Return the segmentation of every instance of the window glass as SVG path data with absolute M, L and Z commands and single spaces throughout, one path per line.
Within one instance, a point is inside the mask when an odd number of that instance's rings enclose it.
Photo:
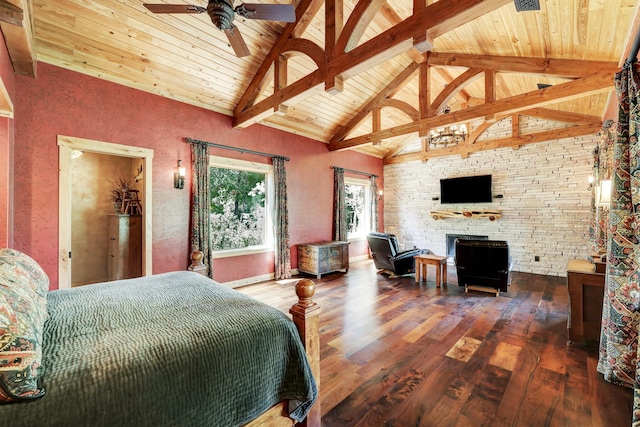
M 227 251 L 271 246 L 271 221 L 270 206 L 272 182 L 272 174 L 271 165 L 259 164 L 249 162 L 216 157 L 212 157 L 210 163 L 211 219 L 212 251 Z
M 369 181 L 365 180 L 345 177 L 345 199 L 347 215 L 347 234 L 349 239 L 354 238 L 363 237 L 370 232 L 370 192 Z

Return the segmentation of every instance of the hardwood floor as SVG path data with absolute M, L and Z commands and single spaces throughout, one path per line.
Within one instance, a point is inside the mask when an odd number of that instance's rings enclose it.
M 437 290 L 433 269 L 428 269 L 428 283 L 416 284 L 413 277 L 390 278 L 378 273 L 371 261 L 352 262 L 348 272 L 329 274 L 317 281 L 315 300 L 321 307 L 321 398 L 323 426 L 627 426 L 631 424 L 632 390 L 608 383 L 596 372 L 597 348 L 567 344 L 567 314 L 568 301 L 566 278 L 553 277 L 514 272 L 509 292 L 496 297 L 492 294 L 476 292 L 464 293 L 464 288 L 458 286 L 454 268 L 449 268 L 447 284 Z M 291 281 L 267 282 L 237 289 L 286 312 L 295 299 Z

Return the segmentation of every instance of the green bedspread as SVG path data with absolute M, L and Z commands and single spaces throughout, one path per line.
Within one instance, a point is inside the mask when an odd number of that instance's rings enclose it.
M 49 292 L 47 306 L 49 316 L 44 329 L 42 364 L 38 381 L 45 391 L 44 397 L 31 401 L 0 406 L 0 425 L 37 426 L 233 426 L 248 422 L 279 401 L 289 398 L 292 418 L 302 419 L 317 397 L 317 390 L 303 348 L 292 321 L 282 312 L 192 272 L 176 272 L 147 277 Z

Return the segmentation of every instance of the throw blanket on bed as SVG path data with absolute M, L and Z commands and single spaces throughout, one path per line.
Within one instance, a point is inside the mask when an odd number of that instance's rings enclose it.
M 45 324 L 43 340 L 43 360 L 39 380 L 46 395 L 37 400 L 0 406 L 0 420 L 7 425 L 26 426 L 233 426 L 248 422 L 281 400 L 289 399 L 293 419 L 302 420 L 317 397 L 317 391 L 304 350 L 292 321 L 282 312 L 192 272 L 176 272 L 147 277 L 49 292 L 47 306 L 49 317 Z

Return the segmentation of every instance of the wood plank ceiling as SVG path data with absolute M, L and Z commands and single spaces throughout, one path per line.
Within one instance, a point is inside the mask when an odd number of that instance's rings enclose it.
M 243 36 L 252 55 L 236 58 L 224 34 L 215 28 L 206 14 L 152 14 L 137 0 L 0 0 L 0 23 L 17 73 L 37 75 L 33 54 L 41 61 L 233 116 L 233 126 L 240 128 L 259 123 L 327 143 L 330 150 L 351 149 L 381 158 L 388 164 L 451 154 L 465 155 L 474 151 L 597 132 L 613 86 L 612 79 L 637 31 L 639 0 L 540 0 L 540 11 L 517 12 L 513 0 L 296 0 L 296 23 L 249 20 L 237 16 L 234 22 Z M 466 142 L 437 149 L 421 142 L 432 129 L 462 123 L 470 130 Z M 517 126 L 522 117 L 538 117 L 563 123 L 559 131 L 528 133 Z M 481 134 L 499 121 L 508 121 L 512 132 L 501 140 L 484 141 Z M 180 0 L 154 0 L 158 3 L 181 4 Z M 206 0 L 193 0 L 193 5 L 206 6 Z M 36 39 L 29 37 L 31 19 Z M 551 85 L 540 90 L 538 84 Z

